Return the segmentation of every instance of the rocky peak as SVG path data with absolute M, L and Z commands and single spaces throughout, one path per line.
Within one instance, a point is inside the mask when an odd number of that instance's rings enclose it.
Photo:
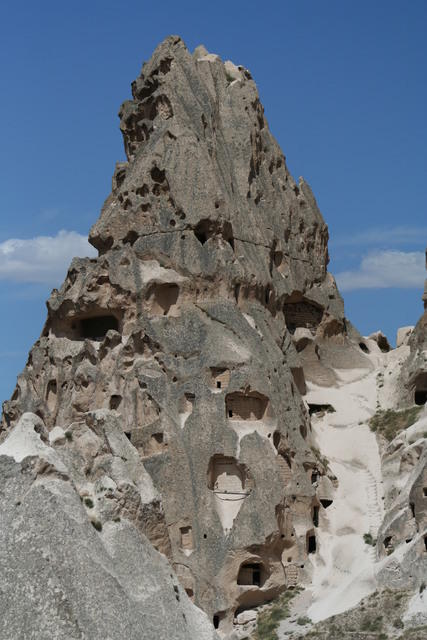
M 342 301 L 328 268 L 327 228 L 308 184 L 301 178 L 297 184 L 288 171 L 283 153 L 270 133 L 251 73 L 198 47 L 192 55 L 179 37 L 170 36 L 156 50 L 132 86 L 133 99 L 123 103 L 119 114 L 127 161 L 116 166 L 111 193 L 89 235 L 100 256 L 94 259 L 74 259 L 62 287 L 51 294 L 46 324 L 30 355 L 11 400 L 3 405 L 1 454 L 14 457 L 14 447 L 27 438 L 34 446 L 29 457 L 45 461 L 28 470 L 27 482 L 35 491 L 41 482 L 63 516 L 66 541 L 69 517 L 80 520 L 79 539 L 84 540 L 89 528 L 91 557 L 112 564 L 124 596 L 114 593 L 114 612 L 129 602 L 135 638 L 145 611 L 152 612 L 154 604 L 144 605 L 146 593 L 155 593 L 164 612 L 147 637 L 173 637 L 181 600 L 185 603 L 175 637 L 213 638 L 213 629 L 192 602 L 205 611 L 222 635 L 244 636 L 253 610 L 295 585 L 309 584 L 316 567 L 320 526 L 337 493 L 338 479 L 316 445 L 310 415 L 334 411 L 323 390 L 342 384 L 343 371 L 373 372 L 377 342 L 363 340 L 345 319 Z M 122 551 L 128 544 L 148 558 L 147 584 L 141 587 L 141 570 Z M 65 597 L 78 605 L 80 626 L 90 612 L 68 583 Z M 6 471 L 11 493 L 23 459 L 18 455 Z M 123 637 L 118 612 L 110 622 L 110 637 Z M 100 613 L 109 611 L 108 594 L 95 600 Z M 305 399 L 306 381 L 317 386 L 311 404 Z M 34 526 L 34 544 L 47 533 Z M 10 549 L 20 546 L 11 533 Z M 177 601 L 169 606 L 172 587 Z M 170 565 L 172 582 L 164 578 Z M 46 506 L 47 521 L 54 516 Z

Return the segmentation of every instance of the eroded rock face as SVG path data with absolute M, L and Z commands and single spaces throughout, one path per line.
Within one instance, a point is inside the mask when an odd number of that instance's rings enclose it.
M 107 532 L 114 531 L 115 518 L 132 524 L 132 535 L 146 536 L 170 560 L 188 596 L 206 612 L 219 630 L 228 631 L 240 613 L 273 597 L 282 590 L 310 579 L 309 554 L 315 551 L 314 517 L 320 504 L 315 487 L 331 483 L 323 460 L 311 446 L 310 419 L 300 394 L 305 392 L 305 374 L 324 386 L 335 380 L 335 369 L 372 366 L 357 343 L 359 336 L 345 321 L 342 302 L 332 276 L 328 272 L 328 232 L 309 186 L 301 178 L 297 185 L 289 173 L 282 152 L 269 131 L 251 73 L 199 48 L 191 55 L 180 38 L 170 37 L 159 46 L 132 86 L 133 99 L 120 108 L 121 125 L 128 162 L 117 165 L 112 190 L 89 237 L 100 253 L 97 259 L 74 259 L 61 290 L 52 292 L 43 334 L 34 347 L 11 400 L 4 405 L 3 434 L 14 430 L 24 412 L 36 413 L 55 447 L 71 447 L 66 466 L 84 496 L 93 500 L 93 487 L 109 478 L 97 517 Z M 122 432 L 115 453 L 101 423 L 107 415 Z M 158 498 L 144 502 L 139 495 L 146 483 L 153 483 Z
M 400 588 L 405 587 L 419 588 L 424 583 L 427 572 L 427 330 L 427 321 L 426 296 L 424 292 L 424 313 L 413 330 L 409 332 L 407 342 L 400 347 L 407 350 L 407 356 L 402 365 L 396 393 L 396 402 L 403 407 L 418 405 L 420 411 L 414 424 L 397 435 L 383 451 L 383 465 L 387 491 L 386 496 L 387 514 L 380 531 L 378 549 L 380 556 L 389 556 L 389 560 L 385 562 L 379 577 L 384 584 Z
M 425 282 L 424 293 L 422 298 L 424 305 L 424 312 L 420 319 L 408 338 L 408 342 L 410 349 L 410 353 L 405 365 L 402 369 L 401 380 L 401 402 L 408 405 L 412 404 L 425 405 L 427 401 L 427 278 Z M 426 269 L 427 267 L 427 249 L 426 251 Z
M 86 422 L 72 424 L 62 437 L 57 428 L 51 441 L 41 419 L 34 414 L 25 413 L 0 447 L 1 511 L 0 588 L 0 637 L 5 640 L 28 637 L 66 640 L 83 638 L 145 640 L 178 638 L 182 640 L 212 640 L 216 636 L 204 613 L 192 605 L 165 558 L 153 548 L 152 543 L 165 553 L 169 551 L 167 534 L 159 503 L 159 497 L 137 453 L 123 433 L 116 415 L 108 410 L 86 415 Z

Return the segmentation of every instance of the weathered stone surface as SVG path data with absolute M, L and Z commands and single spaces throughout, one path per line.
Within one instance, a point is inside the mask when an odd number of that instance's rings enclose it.
M 395 398 L 397 406 L 425 405 L 416 422 L 404 431 L 398 434 L 384 450 L 382 463 L 385 477 L 387 513 L 379 533 L 378 542 L 378 551 L 381 557 L 387 557 L 379 577 L 383 584 L 398 588 L 419 588 L 424 584 L 427 573 L 427 381 L 427 309 L 415 327 L 407 327 L 398 331 L 398 336 L 405 332 L 405 337 L 402 341 L 401 349 L 405 350 L 406 356 L 401 366 Z M 427 616 L 422 623 L 427 622 Z
M 116 166 L 111 193 L 89 235 L 100 256 L 94 259 L 74 259 L 62 287 L 51 294 L 46 324 L 30 355 L 11 400 L 4 404 L 0 451 L 7 489 L 6 553 L 12 554 L 18 592 L 38 593 L 47 576 L 49 591 L 34 601 L 35 626 L 46 629 L 46 637 L 212 638 L 214 631 L 207 619 L 189 600 L 205 611 L 221 634 L 239 635 L 240 622 L 253 620 L 253 609 L 288 588 L 311 581 L 321 500 L 330 504 L 338 482 L 315 445 L 307 404 L 302 397 L 311 382 L 320 389 L 342 384 L 344 370 L 367 375 L 375 369 L 370 352 L 381 353 L 380 336 L 364 340 L 344 317 L 343 303 L 328 269 L 328 231 L 309 186 L 301 177 L 296 184 L 268 127 L 251 73 L 198 47 L 192 56 L 179 37 L 166 38 L 132 85 L 133 98 L 122 105 L 119 116 L 128 161 Z M 5 573 L 2 595 L 10 608 L 14 577 Z M 420 368 L 419 327 L 411 338 L 414 366 Z M 15 609 L 14 637 L 19 637 L 22 595 Z M 19 523 L 28 523 L 26 549 L 18 535 Z M 49 571 L 39 553 L 31 555 L 30 548 L 46 549 Z
M 372 333 L 369 337 L 369 339 L 375 341 L 382 352 L 387 352 L 391 350 L 391 347 L 387 338 L 382 332 L 383 331 L 379 331 Z
M 185 640 L 213 639 L 214 635 L 204 614 L 192 605 L 164 557 L 154 549 L 140 528 L 127 517 L 111 517 L 99 530 L 105 511 L 124 512 L 119 494 L 134 486 L 131 477 L 133 464 L 141 485 L 140 504 L 149 511 L 156 494 L 140 461 L 132 462 L 132 449 L 113 416 L 105 414 L 90 429 L 73 429 L 73 438 L 64 442 L 56 440 L 53 448 L 44 443 L 45 435 L 42 422 L 35 414 L 25 414 L 0 448 L 0 509 L 1 515 L 0 580 L 0 637 L 4 640 L 23 638 L 43 638 L 47 640 L 69 640 L 73 638 L 146 640 L 175 638 Z M 93 441 L 104 447 L 103 463 L 98 457 L 98 481 L 84 485 L 84 459 L 93 449 L 88 438 L 89 430 Z M 115 462 L 128 467 L 129 475 L 122 469 L 122 480 L 113 470 Z M 120 450 L 130 458 L 114 460 Z M 25 458 L 18 437 L 26 441 Z
M 347 338 L 342 301 L 328 271 L 327 230 L 311 191 L 302 178 L 297 185 L 289 173 L 282 152 L 269 131 L 251 73 L 199 48 L 192 56 L 178 37 L 163 41 L 132 86 L 133 99 L 123 104 L 119 115 L 128 161 L 117 166 L 112 191 L 89 237 L 101 255 L 95 259 L 74 259 L 61 290 L 53 292 L 48 304 L 48 318 L 40 340 L 35 345 L 11 401 L 5 404 L 3 428 L 10 431 L 25 410 L 38 414 L 49 432 L 57 426 L 72 434 L 84 457 L 83 473 L 91 483 L 106 465 L 116 493 L 123 464 L 115 458 L 105 463 L 98 416 L 92 419 L 94 409 L 113 410 L 125 436 L 115 445 L 133 467 L 126 470 L 135 485 L 143 463 L 162 497 L 167 538 L 153 534 L 158 547 L 169 556 L 191 597 L 226 631 L 239 611 L 271 599 L 287 586 L 282 554 L 299 564 L 299 582 L 309 579 L 311 565 L 304 566 L 307 555 L 307 532 L 312 529 L 312 510 L 318 499 L 310 479 L 312 468 L 325 475 L 327 469 L 310 444 L 310 422 L 299 392 L 305 388 L 302 364 L 312 357 L 302 350 L 302 362 L 293 345 L 292 333 L 300 327 L 311 334 L 317 369 L 334 374 L 325 362 L 329 358 L 344 366 L 342 344 L 346 343 L 363 365 L 363 354 Z M 139 524 L 134 488 L 124 494 L 122 516 Z M 244 564 L 257 567 L 251 585 L 238 582 Z M 103 507 L 98 516 L 105 525 L 117 512 Z
M 405 346 L 409 343 L 409 339 L 414 329 L 414 326 L 407 326 L 405 327 L 400 327 L 397 332 L 396 345 L 397 348 L 401 346 Z
M 425 404 L 427 400 L 427 293 L 427 278 L 425 282 L 424 293 L 422 298 L 424 305 L 424 312 L 417 324 L 411 333 L 408 342 L 410 349 L 410 353 L 401 373 L 401 398 L 404 403 L 409 404 L 413 403 L 414 401 L 418 404 Z M 426 269 L 427 267 L 427 249 L 426 251 Z

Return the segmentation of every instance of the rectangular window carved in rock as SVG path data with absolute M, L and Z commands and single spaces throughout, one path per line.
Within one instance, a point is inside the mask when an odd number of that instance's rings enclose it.
M 190 526 L 185 526 L 180 528 L 180 535 L 181 539 L 180 544 L 181 548 L 185 550 L 193 550 L 194 546 L 193 545 L 193 540 L 192 527 Z
M 269 404 L 268 397 L 256 392 L 243 393 L 245 392 L 234 392 L 226 396 L 226 414 L 229 419 L 248 421 L 261 420 L 266 416 Z

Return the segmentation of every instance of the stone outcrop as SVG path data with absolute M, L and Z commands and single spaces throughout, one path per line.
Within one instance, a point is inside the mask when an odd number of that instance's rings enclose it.
M 401 349 L 406 349 L 407 356 L 402 363 L 395 395 L 397 406 L 402 407 L 417 405 L 423 408 L 418 415 L 418 419 L 412 426 L 401 432 L 384 448 L 382 461 L 386 487 L 385 504 L 387 513 L 379 533 L 378 544 L 378 551 L 381 557 L 390 557 L 385 561 L 379 577 L 383 584 L 399 588 L 419 588 L 424 583 L 427 572 L 427 383 L 427 318 L 426 297 L 424 293 L 424 312 L 417 324 L 411 331 L 407 332 L 408 338 L 401 344 Z M 422 623 L 427 624 L 427 613 Z
M 128 162 L 117 164 L 111 192 L 89 237 L 100 253 L 97 259 L 74 259 L 60 291 L 54 290 L 48 302 L 48 318 L 10 401 L 4 404 L 3 432 L 13 431 L 25 411 L 37 415 L 57 447 L 80 451 L 72 461 L 74 482 L 81 495 L 93 501 L 101 478 L 109 479 L 96 516 L 104 531 L 120 516 L 168 557 L 189 597 L 208 614 L 216 627 L 229 631 L 236 616 L 310 577 L 309 554 L 314 550 L 313 511 L 319 502 L 311 474 L 328 479 L 325 464 L 310 444 L 310 420 L 300 394 L 305 388 L 303 360 L 315 363 L 312 374 L 329 378 L 324 353 L 342 355 L 334 346 L 349 341 L 341 299 L 328 269 L 328 232 L 308 184 L 301 178 L 297 184 L 288 172 L 284 156 L 269 130 L 251 73 L 198 47 L 192 56 L 178 37 L 169 37 L 158 48 L 132 86 L 133 99 L 121 105 L 120 122 Z M 107 424 L 121 425 L 120 447 L 126 447 L 126 487 L 119 480 L 123 471 L 96 417 L 100 409 Z M 148 474 L 162 498 L 143 503 L 138 492 Z M 305 345 L 292 339 L 301 327 L 310 337 Z M 59 428 L 72 437 L 72 447 L 65 441 Z
M 4 480 L 7 542 L 0 560 L 6 568 L 6 553 L 13 555 L 18 593 L 40 591 L 47 578 L 51 592 L 34 604 L 36 624 L 58 638 L 87 637 L 214 638 L 214 628 L 235 638 L 255 616 L 247 611 L 272 599 L 282 591 L 310 581 L 320 511 L 330 505 L 338 482 L 313 442 L 309 409 L 302 397 L 310 381 L 323 388 L 333 385 L 342 369 L 374 369 L 368 352 L 381 349 L 380 338 L 363 339 L 344 317 L 343 302 L 328 271 L 328 231 L 309 186 L 301 177 L 297 184 L 288 171 L 283 154 L 269 130 L 251 73 L 198 47 L 192 55 L 179 37 L 169 37 L 158 47 L 132 86 L 132 99 L 122 105 L 119 116 L 128 161 L 116 165 L 111 192 L 89 236 L 100 255 L 94 259 L 74 259 L 61 288 L 53 291 L 48 303 L 48 317 L 10 401 L 3 404 L 0 471 Z M 20 628 L 4 618 L 5 638 L 19 637 Z M 20 522 L 29 523 L 26 550 L 17 532 Z M 10 590 L 14 577 L 4 574 L 0 598 Z M 89 619 L 94 608 L 106 619 L 95 627 Z M 310 411 L 334 411 L 329 404 L 312 405 Z M 55 608 L 46 612 L 41 605 L 55 601 Z M 418 326 L 410 345 L 421 338 Z M 17 620 L 24 611 L 14 606 Z
M 167 553 L 167 533 L 159 509 L 159 497 L 139 457 L 120 427 L 118 417 L 108 412 L 100 411 L 86 415 L 85 422 L 72 424 L 65 433 L 58 426 L 49 433 L 36 414 L 25 413 L 0 447 L 1 511 L 0 586 L 0 637 L 5 640 L 30 637 L 63 640 L 86 638 L 144 640 L 176 638 L 182 640 L 213 640 L 214 633 L 204 613 L 192 605 L 165 557 L 155 550 L 152 544 Z
M 401 372 L 399 392 L 401 404 L 410 405 L 414 403 L 421 405 L 426 403 L 427 399 L 427 280 L 426 278 L 423 297 L 424 312 L 417 324 L 410 333 L 406 342 L 410 348 L 410 353 Z M 427 267 L 427 249 L 426 251 L 426 269 Z

